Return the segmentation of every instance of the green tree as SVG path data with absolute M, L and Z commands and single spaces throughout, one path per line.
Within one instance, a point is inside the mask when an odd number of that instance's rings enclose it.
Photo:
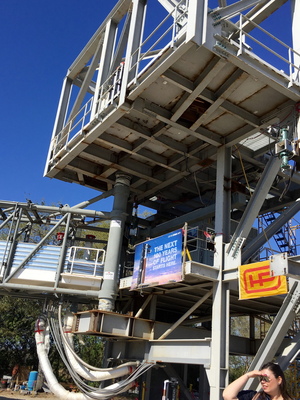
M 34 336 L 34 325 L 42 307 L 40 300 L 31 300 L 6 296 L 0 297 L 0 370 L 1 374 L 11 374 L 13 366 L 17 364 L 31 367 L 32 369 L 36 369 L 38 365 L 38 358 L 36 352 L 36 348 Z
M 104 346 L 102 337 L 96 336 L 84 335 L 81 339 L 77 336 L 74 337 L 74 349 L 86 363 L 93 366 L 98 368 L 102 367 L 103 356 Z

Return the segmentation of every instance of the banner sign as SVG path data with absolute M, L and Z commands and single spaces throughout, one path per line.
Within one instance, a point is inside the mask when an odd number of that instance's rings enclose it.
M 250 299 L 262 297 L 272 296 L 282 294 L 286 294 L 288 290 L 287 285 L 287 281 L 285 276 L 274 276 L 274 277 L 270 275 L 270 260 L 259 262 L 246 265 L 239 266 L 239 299 Z
M 136 245 L 135 250 L 134 267 L 131 288 L 132 289 L 150 285 L 160 285 L 172 282 L 177 282 L 182 280 L 182 231 L 181 229 Z

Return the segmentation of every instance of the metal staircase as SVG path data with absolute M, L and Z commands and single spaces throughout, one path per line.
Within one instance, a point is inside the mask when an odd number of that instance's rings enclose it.
M 295 233 L 291 227 L 290 222 L 289 222 L 284 225 L 274 234 L 273 238 L 275 242 L 280 253 L 286 253 L 290 256 L 294 256 L 297 255 L 296 237 Z M 258 227 L 259 233 L 264 232 L 265 228 L 273 223 L 277 218 L 274 212 L 270 211 L 270 212 L 264 214 L 259 217 L 258 223 Z M 266 259 L 271 255 L 271 249 L 266 249 Z

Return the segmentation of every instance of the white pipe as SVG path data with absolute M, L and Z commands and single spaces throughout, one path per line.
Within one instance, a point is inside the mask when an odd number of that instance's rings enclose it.
M 91 370 L 85 366 L 75 358 L 72 351 L 73 347 L 73 335 L 71 332 L 74 317 L 72 313 L 68 313 L 64 319 L 64 332 L 62 332 L 62 340 L 65 352 L 68 359 L 72 367 L 76 373 L 85 379 L 92 381 L 101 381 L 115 378 L 120 377 L 131 374 L 134 370 L 133 366 L 137 366 L 137 362 L 125 364 L 114 368 L 109 368 L 98 370 Z
M 167 399 L 166 394 L 167 396 L 167 389 L 169 381 L 170 380 L 164 380 L 163 391 L 162 400 L 166 400 Z
M 44 374 L 51 392 L 58 397 L 65 400 L 82 400 L 99 399 L 107 400 L 114 396 L 116 391 L 120 392 L 124 392 L 134 385 L 132 382 L 126 386 L 122 388 L 122 382 L 118 382 L 103 389 L 98 389 L 97 391 L 91 392 L 91 397 L 83 393 L 75 393 L 67 391 L 64 387 L 59 384 L 54 374 L 50 363 L 48 357 L 47 349 L 48 345 L 48 333 L 46 330 L 46 326 L 45 322 L 42 318 L 37 320 L 35 328 L 35 335 L 37 350 L 40 366 Z

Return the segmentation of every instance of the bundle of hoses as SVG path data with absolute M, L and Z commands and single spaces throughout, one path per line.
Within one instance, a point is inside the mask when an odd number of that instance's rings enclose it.
M 58 397 L 68 400 L 105 399 L 111 399 L 112 397 L 125 392 L 135 385 L 136 379 L 154 365 L 153 364 L 145 363 L 138 364 L 137 362 L 127 363 L 114 368 L 101 369 L 90 366 L 80 359 L 73 349 L 72 340 L 72 334 L 70 333 L 71 313 L 66 318 L 67 325 L 63 328 L 61 323 L 59 323 L 52 318 L 48 319 L 52 328 L 52 332 L 57 349 L 67 368 L 72 378 L 81 392 L 77 393 L 70 392 L 60 385 L 53 372 L 48 356 L 50 344 L 50 339 L 49 325 L 45 316 L 40 317 L 36 322 L 35 333 L 37 352 L 41 368 L 44 374 L 50 390 L 53 393 Z M 106 387 L 97 389 L 86 384 L 80 377 L 81 376 L 85 379 L 92 381 L 101 381 L 127 375 L 130 375 L 124 379 Z

